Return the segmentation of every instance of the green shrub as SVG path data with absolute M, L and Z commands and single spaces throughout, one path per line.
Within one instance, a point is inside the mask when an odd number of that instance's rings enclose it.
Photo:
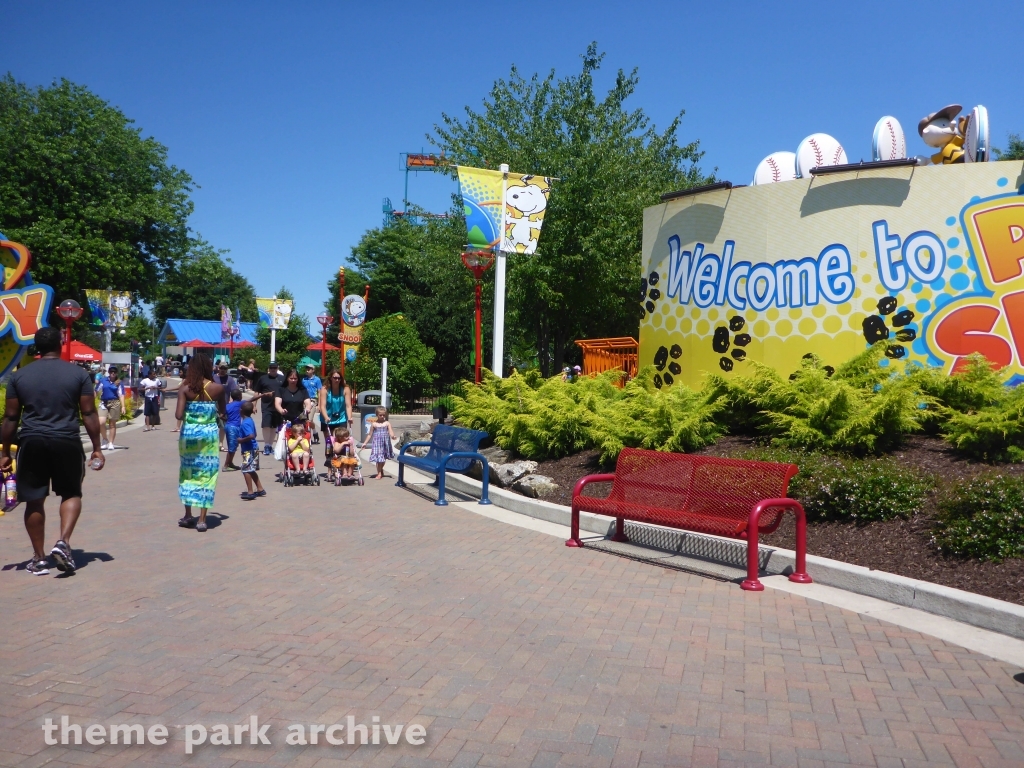
M 380 387 L 382 358 L 388 358 L 387 387 L 392 396 L 393 408 L 399 410 L 418 398 L 426 387 L 434 380 L 429 368 L 434 358 L 434 351 L 421 341 L 414 325 L 402 315 L 396 314 L 371 320 L 365 324 L 357 358 L 346 370 L 347 377 L 359 391 L 376 389 Z
M 770 448 L 750 450 L 743 457 L 756 460 L 795 463 L 800 471 L 790 482 L 789 495 L 801 502 L 810 520 L 869 522 L 911 517 L 918 512 L 933 485 L 930 479 L 909 468 L 902 467 L 890 458 L 855 459 L 809 452 Z
M 624 446 L 670 451 L 690 451 L 711 444 L 724 433 L 724 428 L 716 424 L 715 417 L 725 401 L 706 390 L 696 391 L 684 386 L 659 389 L 653 385 L 653 369 L 646 368 L 621 389 L 614 385 L 621 373 L 611 371 L 596 377 L 583 377 L 574 382 L 563 381 L 558 377 L 544 380 L 534 370 L 499 380 L 489 374 L 481 386 L 466 385 L 465 398 L 456 398 L 453 414 L 460 424 L 486 431 L 503 447 L 530 459 L 556 458 L 586 449 L 598 448 L 604 462 L 613 461 Z
M 933 540 L 941 551 L 954 555 L 998 562 L 1008 558 L 1024 558 L 1024 478 L 1014 476 L 990 475 L 972 479 L 946 490 L 939 502 L 940 514 Z
M 768 436 L 775 446 L 863 454 L 890 450 L 898 445 L 905 434 L 921 431 L 927 407 L 933 404 L 933 398 L 924 393 L 914 377 L 879 366 L 885 345 L 877 344 L 833 371 L 813 356 L 806 357 L 797 371 L 786 379 L 768 366 L 754 363 L 751 376 L 729 378 L 710 376 L 709 385 L 727 400 L 731 414 L 727 423 L 732 433 Z

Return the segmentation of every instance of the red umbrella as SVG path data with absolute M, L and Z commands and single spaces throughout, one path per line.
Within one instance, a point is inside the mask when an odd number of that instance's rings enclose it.
M 214 345 L 198 339 L 194 339 L 183 343 L 179 346 L 190 348 L 208 348 L 210 349 L 215 348 Z
M 314 342 L 307 345 L 307 350 L 312 351 L 321 351 L 323 348 L 327 351 L 338 351 L 339 347 L 326 342 L 326 345 L 322 346 L 322 342 Z
M 71 345 L 71 357 L 72 361 L 79 361 L 94 362 L 102 360 L 102 354 L 81 342 L 76 340 L 72 340 Z
M 233 344 L 236 349 L 241 348 L 245 348 L 258 347 L 259 345 L 253 342 L 246 340 L 242 341 L 237 341 Z

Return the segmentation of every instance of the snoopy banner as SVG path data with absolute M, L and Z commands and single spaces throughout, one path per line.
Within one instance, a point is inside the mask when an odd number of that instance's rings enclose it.
M 346 351 L 346 361 L 351 362 L 355 360 L 357 353 L 356 347 L 360 343 L 367 310 L 366 297 L 352 294 L 344 298 L 341 305 L 342 319 L 342 326 L 338 338 L 341 345 L 349 347 Z
M 126 328 L 129 319 L 132 301 L 131 293 L 96 289 L 86 289 L 86 298 L 90 310 L 91 324 L 108 328 Z
M 511 173 L 463 166 L 457 166 L 466 219 L 469 245 L 478 249 L 499 249 L 508 253 L 533 254 L 536 250 L 550 191 L 552 179 L 533 175 Z
M 699 384 L 706 373 L 743 374 L 755 360 L 788 375 L 808 353 L 834 368 L 873 343 L 884 342 L 883 367 L 902 361 L 956 371 L 967 355 L 980 352 L 1024 383 L 1024 162 L 1007 161 L 852 170 L 751 187 L 713 190 L 681 197 L 644 210 L 639 364 L 656 366 L 655 385 Z

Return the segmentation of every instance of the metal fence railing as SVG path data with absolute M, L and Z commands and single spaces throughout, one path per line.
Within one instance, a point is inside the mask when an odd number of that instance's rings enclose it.
M 407 415 L 431 415 L 436 407 L 447 404 L 444 399 L 450 396 L 464 396 L 464 390 L 463 385 L 460 381 L 448 384 L 436 385 L 425 390 L 421 395 L 411 402 L 405 403 L 404 407 L 395 409 L 393 413 Z

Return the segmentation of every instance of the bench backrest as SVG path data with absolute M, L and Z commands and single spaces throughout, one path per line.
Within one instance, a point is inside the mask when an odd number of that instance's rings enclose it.
M 798 471 L 797 465 L 742 460 L 624 448 L 618 457 L 613 488 L 608 498 L 659 509 L 658 519 L 662 524 L 718 530 L 731 535 L 744 529 L 752 507 L 762 499 L 786 497 L 789 481 Z M 772 527 L 782 511 L 767 512 L 761 519 L 760 528 Z M 673 514 L 665 514 L 659 510 L 678 510 Z
M 438 424 L 434 429 L 431 439 L 431 446 L 425 458 L 430 461 L 439 463 L 445 455 L 454 452 L 477 452 L 479 444 L 489 434 L 483 431 Z M 449 471 L 461 472 L 469 468 L 473 460 L 468 458 L 457 458 L 448 462 L 447 467 Z

